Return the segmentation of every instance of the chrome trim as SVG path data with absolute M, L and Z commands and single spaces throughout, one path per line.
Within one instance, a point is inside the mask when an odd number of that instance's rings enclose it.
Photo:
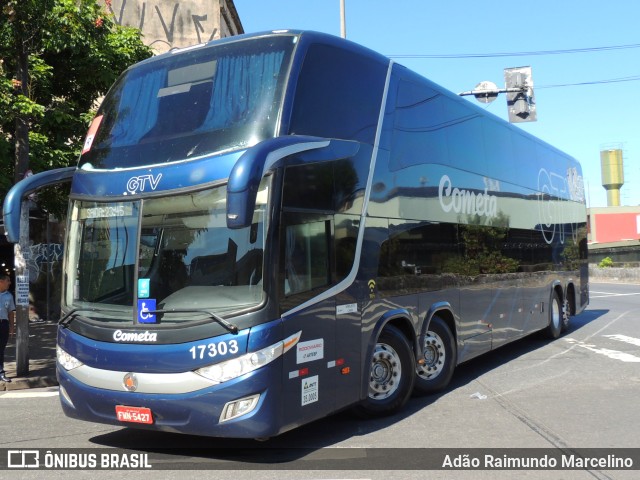
M 135 393 L 166 394 L 180 394 L 189 393 L 216 385 L 216 383 L 192 372 L 188 372 L 161 374 L 157 373 L 143 373 L 135 372 L 135 376 L 138 384 Z M 106 370 L 85 365 L 66 372 L 66 373 L 83 384 L 96 388 L 129 393 L 123 383 L 124 376 L 133 372 Z
M 281 159 L 290 155 L 307 151 L 327 147 L 330 143 L 329 139 L 328 141 L 323 141 L 300 143 L 295 144 L 280 148 L 267 154 L 267 156 L 263 168 L 262 176 L 268 173 L 273 164 L 274 164 Z

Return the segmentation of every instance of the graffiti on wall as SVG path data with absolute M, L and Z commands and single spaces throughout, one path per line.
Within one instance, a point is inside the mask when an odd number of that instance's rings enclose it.
M 155 49 L 181 47 L 206 42 L 223 36 L 224 32 L 220 32 L 220 22 L 213 7 L 219 4 L 213 1 L 207 2 L 192 0 L 158 0 L 152 1 L 130 0 L 106 2 L 107 11 L 113 14 L 115 20 L 118 24 L 136 27 L 142 31 L 148 44 Z M 229 22 L 223 7 L 221 15 Z
M 22 278 L 26 289 L 22 293 L 24 297 L 19 305 L 29 305 L 29 321 L 39 321 L 43 318 L 55 319 L 59 317 L 62 280 L 61 272 L 64 247 L 62 243 L 39 243 L 30 245 L 22 252 L 23 266 L 26 270 L 26 275 L 16 276 L 16 303 L 21 299 L 19 289 Z
M 26 266 L 28 270 L 30 282 L 35 282 L 41 274 L 47 274 L 49 266 L 57 262 L 61 262 L 63 254 L 63 244 L 47 243 L 38 244 L 30 245 L 28 251 L 28 255 L 25 255 L 26 259 Z

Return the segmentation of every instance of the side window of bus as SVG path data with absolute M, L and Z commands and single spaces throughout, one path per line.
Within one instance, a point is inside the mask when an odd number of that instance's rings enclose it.
M 451 98 L 431 87 L 427 81 L 416 77 L 412 80 L 400 80 L 398 84 L 391 148 L 390 169 L 395 170 L 423 164 L 425 160 L 425 152 L 428 152 L 428 163 L 459 166 L 472 171 L 482 171 L 485 158 L 483 153 L 470 145 L 482 144 L 482 126 L 477 113 L 463 102 Z
M 444 279 L 442 274 L 448 272 L 448 265 L 458 254 L 457 230 L 456 225 L 426 222 L 405 221 L 392 218 L 389 222 L 389 237 L 381 244 L 377 287 L 381 295 L 389 295 L 406 293 L 443 288 Z
M 290 134 L 311 135 L 330 138 L 352 139 L 371 144 L 374 140 L 381 104 L 387 66 L 361 55 L 357 55 L 345 50 L 323 45 L 311 45 L 307 53 L 298 81 L 290 125 Z
M 281 233 L 283 244 L 280 255 L 282 259 L 280 273 L 284 302 L 280 307 L 285 311 L 297 302 L 306 300 L 345 278 L 352 271 L 360 216 L 344 212 L 356 197 L 358 182 L 356 173 L 346 159 L 337 161 L 288 166 L 285 172 L 282 201 Z
M 293 225 L 288 225 L 285 230 L 286 236 L 284 262 L 285 268 L 284 291 L 286 296 L 316 289 L 328 285 L 330 281 L 328 233 L 329 227 L 329 220 Z

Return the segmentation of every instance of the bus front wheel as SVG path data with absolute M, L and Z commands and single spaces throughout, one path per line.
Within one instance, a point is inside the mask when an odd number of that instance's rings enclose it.
M 447 324 L 440 317 L 434 317 L 430 322 L 423 340 L 423 357 L 417 366 L 416 371 L 416 382 L 415 386 L 416 392 L 426 394 L 438 391 L 446 387 L 449 383 L 451 379 L 456 365 L 455 358 L 456 347 L 454 338 Z
M 414 356 L 413 351 L 404 335 L 394 326 L 388 325 L 382 331 L 376 342 L 371 359 L 369 374 L 369 385 L 367 398 L 357 407 L 356 411 L 363 416 L 370 417 L 391 414 L 402 408 L 410 396 L 414 383 L 413 367 L 414 363 Z

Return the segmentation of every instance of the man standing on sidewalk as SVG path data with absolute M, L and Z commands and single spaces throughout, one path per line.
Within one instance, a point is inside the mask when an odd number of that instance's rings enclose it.
M 12 380 L 6 377 L 4 369 L 4 355 L 6 346 L 9 338 L 10 332 L 13 328 L 15 317 L 15 303 L 12 295 L 8 290 L 11 283 L 10 276 L 4 273 L 0 273 L 0 381 L 9 382 Z

